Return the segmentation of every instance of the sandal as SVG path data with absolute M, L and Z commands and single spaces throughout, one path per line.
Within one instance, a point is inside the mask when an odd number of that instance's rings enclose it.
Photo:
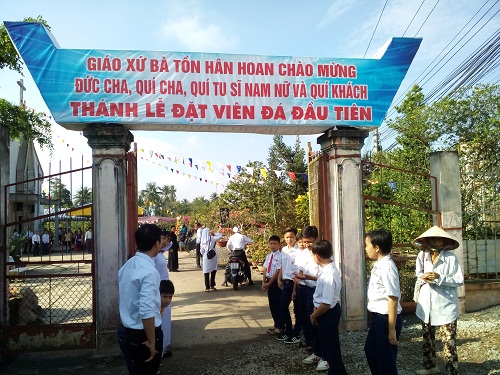
M 205 289 L 205 292 L 209 292 L 209 289 Z
M 277 335 L 281 333 L 281 330 L 277 329 L 279 328 L 269 328 L 267 331 L 268 334 L 273 335 Z

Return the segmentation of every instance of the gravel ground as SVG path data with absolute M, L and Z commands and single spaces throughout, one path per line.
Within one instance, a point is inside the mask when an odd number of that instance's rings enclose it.
M 277 341 L 274 336 L 269 336 L 263 332 L 262 336 L 247 341 L 222 345 L 206 345 L 194 344 L 188 349 L 177 350 L 173 347 L 173 357 L 162 360 L 161 374 L 200 374 L 204 375 L 263 374 L 268 375 L 317 374 L 314 365 L 303 365 L 302 361 L 307 355 L 295 345 L 286 345 Z M 464 314 L 458 321 L 458 347 L 461 375 L 485 375 L 500 374 L 500 305 L 479 312 Z M 64 374 L 127 374 L 120 355 L 93 357 L 90 352 L 78 352 L 36 353 L 19 356 L 8 366 L 0 367 L 1 373 L 7 375 L 49 374 L 53 375 Z M 398 357 L 399 363 L 400 375 L 413 374 L 421 365 L 420 342 L 420 327 L 415 316 L 405 316 L 405 320 Z M 354 375 L 364 375 L 369 373 L 364 356 L 363 349 L 366 331 L 341 333 L 341 342 L 344 361 L 349 374 Z M 444 369 L 441 350 L 438 354 L 438 365 Z

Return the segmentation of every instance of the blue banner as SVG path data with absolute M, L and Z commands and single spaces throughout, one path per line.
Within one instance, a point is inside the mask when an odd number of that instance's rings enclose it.
M 387 44 L 379 59 L 295 57 L 173 52 L 76 49 L 61 49 L 51 34 L 40 23 L 4 22 L 6 29 L 30 72 L 55 120 L 68 129 L 81 130 L 87 123 L 120 123 L 132 130 L 209 131 L 296 134 L 310 134 L 323 132 L 335 126 L 372 127 L 380 125 L 421 43 L 421 38 L 393 38 Z

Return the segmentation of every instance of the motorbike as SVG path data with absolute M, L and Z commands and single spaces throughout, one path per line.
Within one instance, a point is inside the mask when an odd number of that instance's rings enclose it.
M 230 256 L 230 257 L 226 266 L 225 279 L 225 284 L 227 287 L 230 283 L 232 285 L 234 290 L 238 289 L 239 284 L 244 283 L 247 279 L 244 270 L 244 262 L 239 258 L 235 256 Z

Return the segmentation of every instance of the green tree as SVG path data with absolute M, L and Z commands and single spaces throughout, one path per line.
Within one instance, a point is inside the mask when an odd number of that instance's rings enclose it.
M 55 200 L 59 202 L 60 208 L 69 208 L 73 207 L 73 205 L 71 197 L 71 193 L 61 181 L 59 178 L 51 178 L 49 181 L 49 189 L 46 193 L 51 201 Z
M 14 105 L 3 99 L 0 99 L 0 124 L 8 128 L 10 139 L 15 140 L 20 140 L 22 139 L 37 142 L 42 149 L 47 148 L 52 154 L 53 146 L 51 139 L 51 126 L 50 122 L 46 121 L 43 113 L 34 112 L 33 110 Z M 22 75 L 22 61 L 11 41 L 3 23 L 0 27 L 0 69 L 7 68 L 18 72 Z M 42 17 L 38 16 L 37 18 L 26 18 L 22 21 L 29 22 L 40 22 L 50 30 L 50 27 Z
M 85 186 L 78 188 L 75 193 L 73 198 L 73 202 L 74 206 L 81 206 L 87 204 L 92 203 L 92 190 L 89 188 Z

